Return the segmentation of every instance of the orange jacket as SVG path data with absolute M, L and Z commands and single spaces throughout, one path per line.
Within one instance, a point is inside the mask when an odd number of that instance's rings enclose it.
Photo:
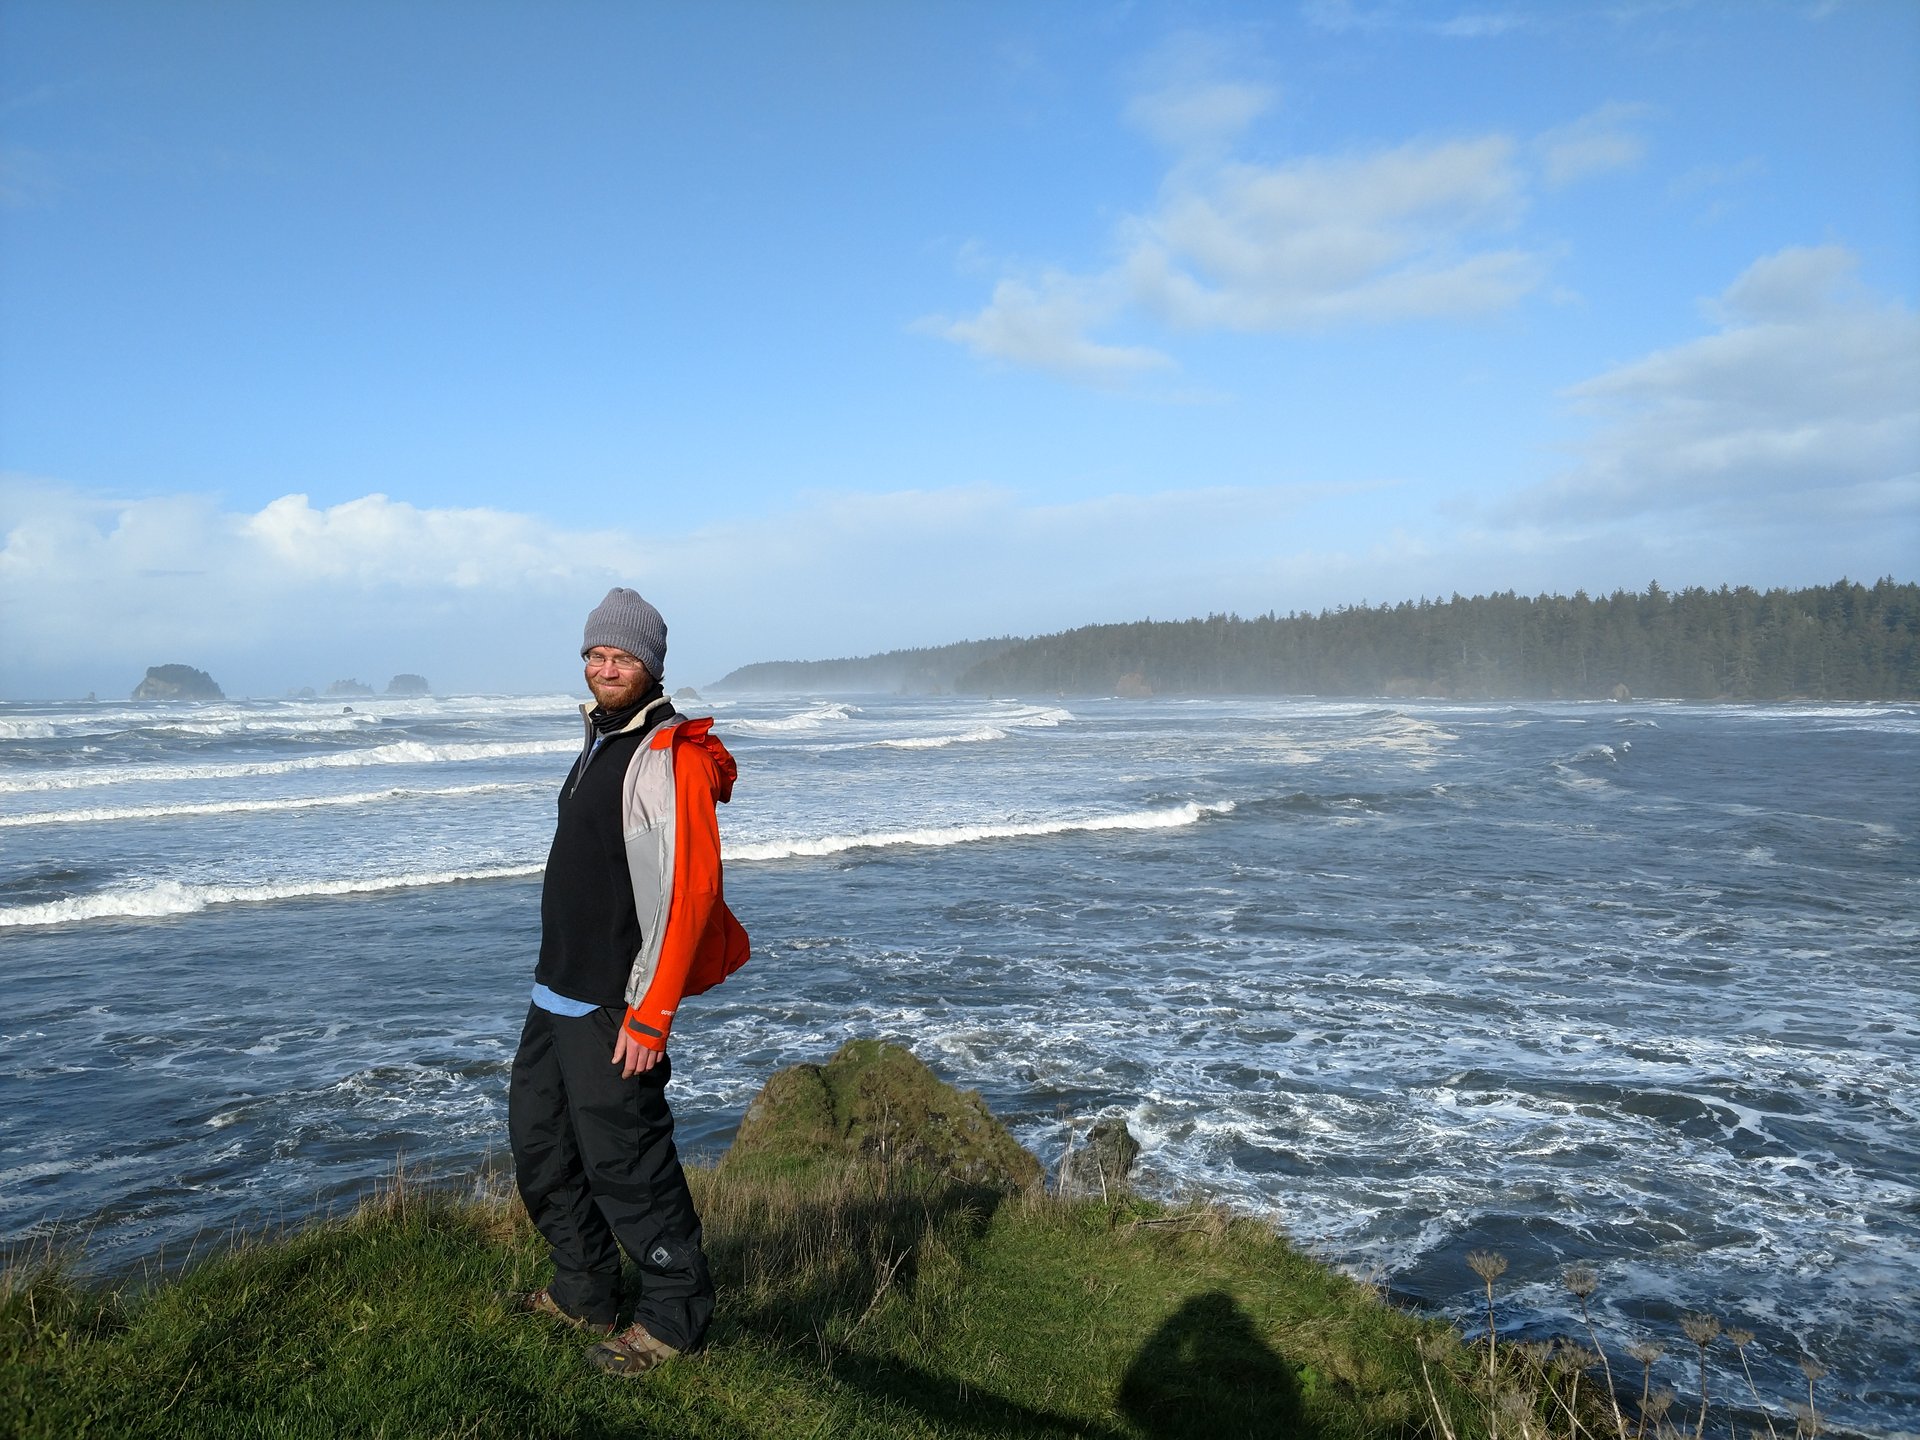
M 664 1051 L 675 1012 L 683 996 L 706 991 L 744 964 L 750 953 L 749 937 L 725 903 L 716 804 L 729 801 L 738 769 L 731 755 L 711 730 L 711 717 L 662 725 L 650 734 L 630 773 L 626 804 L 630 818 L 645 803 L 636 801 L 632 776 L 652 751 L 655 765 L 670 749 L 672 802 L 671 828 L 662 845 L 628 846 L 636 893 L 655 893 L 664 888 L 665 916 L 650 977 L 641 973 L 645 954 L 636 960 L 624 1023 L 624 1031 L 649 1050 Z M 639 867 L 666 868 L 665 856 L 671 856 L 670 886 L 660 886 L 665 876 L 638 873 Z M 632 992 L 644 978 L 644 990 L 636 997 Z

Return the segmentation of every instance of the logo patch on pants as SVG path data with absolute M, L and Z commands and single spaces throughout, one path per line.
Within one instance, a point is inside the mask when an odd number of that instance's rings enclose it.
M 657 1246 L 648 1256 L 649 1261 L 655 1265 L 664 1268 L 671 1264 L 672 1258 L 665 1246 Z

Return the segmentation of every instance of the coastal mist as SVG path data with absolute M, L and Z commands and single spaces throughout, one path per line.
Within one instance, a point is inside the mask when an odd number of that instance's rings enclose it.
M 1145 1189 L 1222 1197 L 1401 1299 L 1483 1325 L 1468 1250 L 1506 1255 L 1497 1308 L 1503 1334 L 1549 1334 L 1578 1324 L 1560 1271 L 1578 1261 L 1600 1274 L 1592 1306 L 1614 1359 L 1632 1338 L 1666 1344 L 1654 1378 L 1693 1394 L 1695 1357 L 1677 1318 L 1701 1310 L 1756 1333 L 1747 1355 L 1771 1404 L 1804 1394 L 1800 1355 L 1823 1362 L 1822 1419 L 1872 1435 L 1920 1431 L 1920 708 L 1177 700 L 812 699 L 753 695 L 702 703 L 740 762 L 736 801 L 722 811 L 729 901 L 755 939 L 755 959 L 723 987 L 685 1005 L 673 1038 L 683 1148 L 717 1155 L 768 1074 L 868 1034 L 906 1042 L 947 1078 L 974 1089 L 1051 1165 L 1075 1123 L 1120 1114 L 1142 1142 Z M 580 739 L 568 698 L 416 698 L 191 705 L 0 705 L 0 1240 L 84 1245 L 83 1268 L 120 1273 L 343 1206 L 401 1160 L 455 1180 L 504 1163 L 506 1072 L 527 1002 L 554 794 Z M 1737 1367 L 1714 1372 L 1720 1398 L 1742 1390 Z

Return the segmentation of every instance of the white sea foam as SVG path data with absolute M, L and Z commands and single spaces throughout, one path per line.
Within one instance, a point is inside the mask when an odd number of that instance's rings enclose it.
M 1174 828 L 1192 824 L 1208 816 L 1229 813 L 1235 802 L 1224 801 L 1205 804 L 1190 802 L 1177 806 L 1110 815 L 1011 823 L 931 827 L 728 845 L 728 859 L 761 860 L 825 856 L 857 849 L 905 846 L 936 847 L 999 839 L 1038 837 L 1080 832 Z
M 313 770 L 364 766 L 456 763 L 548 754 L 571 754 L 579 748 L 579 741 L 559 740 L 430 744 L 410 740 L 376 747 L 272 761 L 226 762 L 195 765 L 130 765 L 0 778 L 0 793 L 17 793 L 94 787 L 132 783 L 165 783 L 279 775 Z
M 37 715 L 0 718 L 0 740 L 86 737 L 140 731 L 168 734 L 321 733 L 421 719 L 494 722 L 531 716 L 570 713 L 578 700 L 565 694 L 540 696 L 362 697 L 324 697 L 306 700 L 236 701 L 195 704 L 136 705 L 102 702 L 62 707 L 36 706 Z
M 846 721 L 859 712 L 859 707 L 840 702 L 823 702 L 797 714 L 770 720 L 742 720 L 730 722 L 729 728 L 748 735 L 779 735 L 816 731 L 828 726 Z
M 313 717 L 265 716 L 248 716 L 197 721 L 186 721 L 171 718 L 131 727 L 163 735 L 206 736 L 277 734 L 299 735 L 343 733 L 382 725 L 379 714 L 356 712 Z
M 873 743 L 876 748 L 917 749 L 935 749 L 957 744 L 990 742 L 1007 738 L 1006 731 L 993 726 L 980 726 L 959 734 L 879 740 Z
M 347 895 L 426 887 L 468 881 L 523 877 L 540 874 L 543 864 L 487 867 L 336 880 L 315 879 L 267 884 L 243 885 L 190 884 L 174 881 L 159 881 L 30 905 L 0 908 L 0 927 L 42 926 L 100 919 L 168 917 L 195 913 L 211 906 Z
M 493 793 L 523 792 L 549 788 L 545 782 L 501 782 L 439 788 L 396 787 L 383 790 L 259 800 L 117 807 L 90 807 L 0 816 L 0 828 L 54 824 L 157 819 L 228 814 L 247 814 L 367 805 L 418 798 L 447 799 Z
M 998 723 L 1032 728 L 1054 728 L 1077 718 L 1069 711 L 1058 707 L 1019 706 L 1005 713 L 996 713 L 993 717 Z
M 1355 717 L 1371 721 L 1366 729 L 1338 734 L 1303 734 L 1292 730 L 1255 742 L 1272 751 L 1279 763 L 1294 765 L 1317 765 L 1331 757 L 1369 757 L 1384 751 L 1400 757 L 1411 769 L 1432 769 L 1446 756 L 1448 746 L 1459 739 L 1458 735 L 1435 724 L 1398 711 L 1384 714 L 1360 714 Z

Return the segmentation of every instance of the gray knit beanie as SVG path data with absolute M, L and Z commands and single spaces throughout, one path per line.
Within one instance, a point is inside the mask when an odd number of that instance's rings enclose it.
M 654 680 L 662 680 L 667 644 L 667 626 L 659 611 L 632 589 L 615 586 L 586 620 L 581 650 L 582 658 L 597 645 L 620 649 L 640 660 Z

